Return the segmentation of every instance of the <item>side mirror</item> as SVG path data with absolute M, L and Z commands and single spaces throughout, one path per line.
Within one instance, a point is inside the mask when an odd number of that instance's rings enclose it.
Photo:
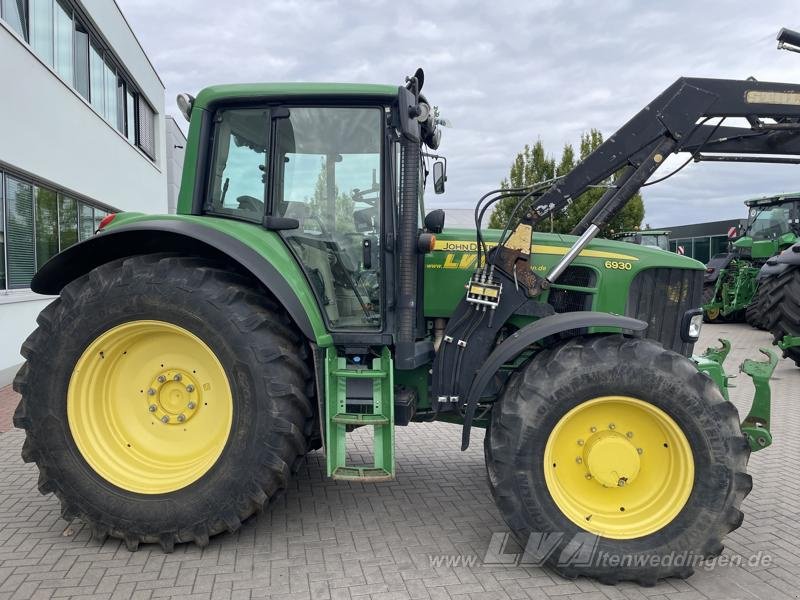
M 441 209 L 436 209 L 426 214 L 424 221 L 424 226 L 426 231 L 431 233 L 438 234 L 442 232 L 445 224 L 445 211 Z
M 442 160 L 437 160 L 433 165 L 433 178 L 434 190 L 436 194 L 442 194 L 445 190 L 445 183 L 447 179 L 446 175 L 445 164 Z

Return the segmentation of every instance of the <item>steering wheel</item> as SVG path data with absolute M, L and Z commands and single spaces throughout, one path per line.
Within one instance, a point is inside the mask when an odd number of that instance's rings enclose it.
M 245 211 L 259 214 L 263 213 L 264 207 L 264 202 L 254 197 L 247 195 L 244 195 L 237 197 L 238 209 Z

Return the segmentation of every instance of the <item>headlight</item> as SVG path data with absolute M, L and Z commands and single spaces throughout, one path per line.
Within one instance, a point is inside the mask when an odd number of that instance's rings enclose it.
M 681 326 L 681 337 L 684 342 L 691 343 L 695 343 L 699 338 L 703 322 L 703 316 L 702 309 L 691 309 L 683 315 Z

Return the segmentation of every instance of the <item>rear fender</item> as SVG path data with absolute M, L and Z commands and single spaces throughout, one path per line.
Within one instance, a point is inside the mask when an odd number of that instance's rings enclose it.
M 265 286 L 283 306 L 305 336 L 320 345 L 328 345 L 330 338 L 310 287 L 304 277 L 287 277 L 264 255 L 235 237 L 211 227 L 178 219 L 153 219 L 111 228 L 70 247 L 47 261 L 36 274 L 31 283 L 31 289 L 39 294 L 58 295 L 64 286 L 102 264 L 129 256 L 162 252 L 177 252 L 189 255 L 221 259 L 237 264 Z

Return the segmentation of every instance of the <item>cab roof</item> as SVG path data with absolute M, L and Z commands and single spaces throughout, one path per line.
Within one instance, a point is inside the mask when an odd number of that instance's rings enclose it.
M 758 206 L 766 206 L 794 201 L 800 199 L 800 192 L 796 192 L 792 193 L 788 193 L 771 196 L 762 197 L 745 201 L 745 205 L 749 207 Z
M 343 97 L 357 97 L 371 99 L 380 102 L 390 101 L 398 96 L 398 86 L 394 85 L 343 83 L 319 83 L 297 82 L 295 83 L 253 83 L 216 85 L 205 88 L 199 92 L 192 106 L 204 109 L 219 102 L 238 100 L 251 100 L 262 99 L 266 100 L 296 96 Z

